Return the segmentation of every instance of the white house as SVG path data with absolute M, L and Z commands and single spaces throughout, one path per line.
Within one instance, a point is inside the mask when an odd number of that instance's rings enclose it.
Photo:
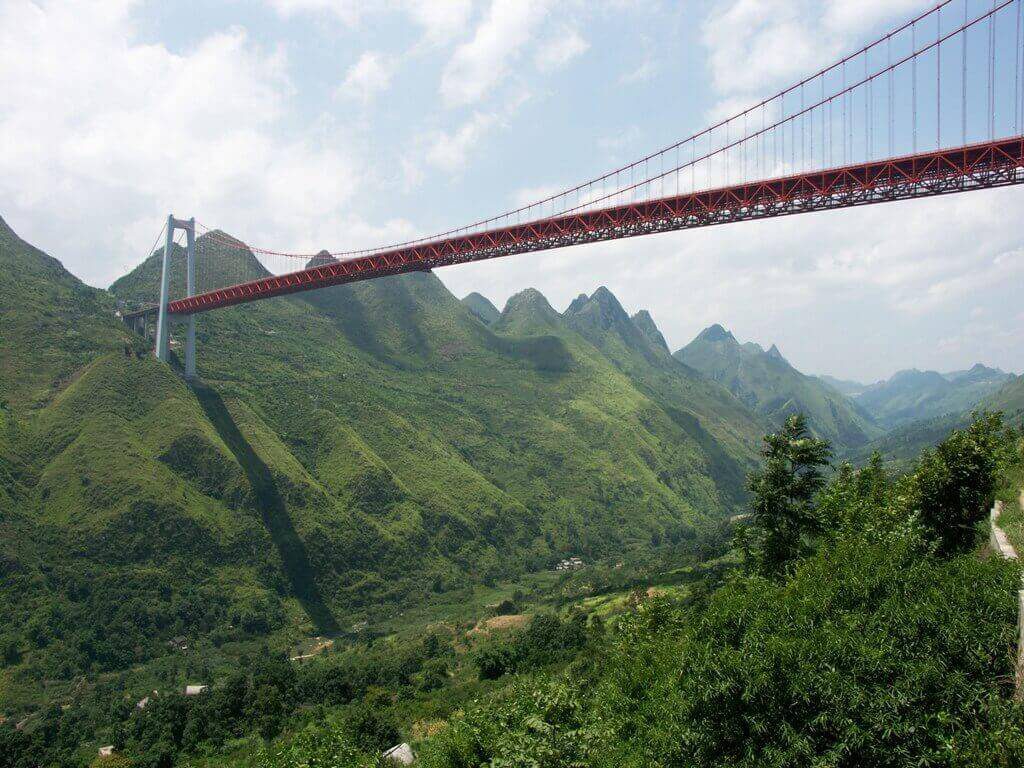
M 185 689 L 185 696 L 195 696 L 200 694 L 207 690 L 208 686 L 206 685 L 187 685 Z
M 391 748 L 383 753 L 383 758 L 399 765 L 410 765 L 414 763 L 415 757 L 408 743 L 402 743 Z
M 113 755 L 114 747 L 113 745 L 99 747 L 98 752 L 99 756 L 104 757 L 109 757 Z

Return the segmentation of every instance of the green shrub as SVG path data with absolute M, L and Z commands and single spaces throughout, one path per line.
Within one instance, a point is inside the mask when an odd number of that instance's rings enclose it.
M 328 721 L 309 725 L 292 738 L 274 744 L 261 746 L 255 761 L 256 768 L 369 768 L 378 765 L 377 761 L 355 747 L 341 724 Z
M 477 708 L 457 719 L 439 736 L 425 745 L 420 755 L 420 765 L 424 768 L 470 768 L 478 766 L 493 768 L 584 768 L 593 764 L 600 751 L 601 741 L 597 736 L 597 730 L 586 725 L 587 714 L 583 699 L 566 683 L 525 681 L 514 685 L 505 698 Z
M 993 501 L 1001 446 L 1006 437 L 1000 413 L 977 416 L 968 429 L 956 430 L 933 450 L 923 454 L 913 475 L 912 503 L 922 522 L 936 542 L 940 553 L 948 554 L 965 551 L 974 544 L 976 523 L 985 517 Z

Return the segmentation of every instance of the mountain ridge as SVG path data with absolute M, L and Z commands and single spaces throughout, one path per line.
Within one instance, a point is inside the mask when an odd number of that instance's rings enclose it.
M 501 314 L 492 302 L 478 292 L 472 292 L 463 297 L 462 301 L 465 306 L 485 324 L 490 325 L 497 321 Z
M 116 670 L 161 657 L 172 634 L 236 641 L 279 632 L 306 635 L 380 617 L 398 605 L 421 602 L 433 594 L 548 567 L 569 552 L 598 558 L 657 541 L 677 541 L 736 512 L 744 502 L 744 475 L 754 462 L 762 425 L 727 392 L 674 360 L 630 319 L 610 292 L 595 293 L 575 317 L 565 318 L 536 290 L 511 298 L 493 328 L 483 323 L 430 272 L 391 277 L 226 309 L 197 316 L 199 381 L 191 387 L 146 352 L 113 314 L 118 302 L 149 302 L 156 296 L 162 253 L 158 251 L 112 284 L 110 293 L 88 288 L 90 313 L 78 321 L 98 327 L 98 343 L 75 350 L 17 335 L 17 359 L 52 354 L 58 364 L 40 382 L 48 398 L 17 397 L 0 410 L 0 499 L 13 502 L 11 515 L 0 515 L 0 563 L 16 563 L 18 576 L 0 586 L 0 617 L 24 652 L 20 665 L 41 677 L 65 678 L 85 669 Z M 53 641 L 38 648 L 20 633 L 39 600 L 62 606 L 45 627 Z M 228 265 L 226 235 L 196 240 L 202 259 Z M 250 251 L 232 271 L 215 280 L 266 272 Z M 19 240 L 4 257 L 49 262 Z M 73 651 L 85 626 L 103 657 Z M 142 605 L 154 620 L 131 630 L 128 617 Z M 88 593 L 64 588 L 63 584 L 95 583 Z M 171 291 L 183 291 L 182 269 L 177 269 Z M 13 353 L 0 351 L 0 369 L 9 368 Z M 175 247 L 171 267 L 183 267 L 184 254 Z M 67 272 L 67 291 L 84 291 Z M 54 582 L 43 575 L 55 567 L 62 575 Z
M 855 403 L 832 387 L 793 368 L 774 343 L 767 351 L 754 342 L 740 343 L 732 333 L 719 324 L 713 324 L 700 332 L 691 342 L 674 353 L 674 357 L 725 386 L 751 409 L 761 414 L 774 426 L 779 426 L 790 413 L 804 412 L 812 432 L 831 441 L 838 449 L 854 448 L 865 444 L 881 433 L 870 417 Z
M 872 414 L 877 421 L 890 429 L 910 422 L 965 412 L 999 390 L 1009 379 L 1010 375 L 977 362 L 970 369 L 946 373 L 911 368 L 898 371 L 889 378 L 866 387 L 856 397 L 856 401 Z

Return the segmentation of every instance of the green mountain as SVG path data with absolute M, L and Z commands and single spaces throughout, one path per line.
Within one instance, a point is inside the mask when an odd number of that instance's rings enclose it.
M 1011 375 L 1004 385 L 994 393 L 988 396 L 982 403 L 985 408 L 1003 411 L 1007 418 L 1019 426 L 1024 420 L 1024 376 L 1017 376 Z
M 0 708 L 49 680 L 67 680 L 80 672 L 124 669 L 168 653 L 165 641 L 179 635 L 224 646 L 277 632 L 297 637 L 391 615 L 400 604 L 422 603 L 435 593 L 550 566 L 569 552 L 595 558 L 682 537 L 737 510 L 744 500 L 743 477 L 755 460 L 762 425 L 728 392 L 672 359 L 603 289 L 560 316 L 535 290 L 512 298 L 492 328 L 484 324 L 430 272 L 376 280 L 202 314 L 197 321 L 199 383 L 191 387 L 148 355 L 125 354 L 143 342 L 128 335 L 113 313 L 116 304 L 155 301 L 162 253 L 155 254 L 105 292 L 87 288 L 48 257 L 10 236 L 2 256 L 34 280 L 3 282 L 5 307 L 31 305 L 50 330 L 44 335 L 4 333 L 0 357 L 6 403 L 0 415 L 0 644 L 14 670 L 0 678 Z M 197 251 L 204 286 L 266 273 L 254 256 L 219 233 L 198 238 Z M 183 290 L 183 252 L 173 250 L 173 294 Z M 29 381 L 13 373 L 37 357 L 48 361 Z M 85 341 L 68 343 L 69 328 Z
M 115 301 L 109 294 L 85 285 L 64 269 L 59 262 L 26 243 L 0 217 L 0 397 L 16 407 L 34 409 L 45 405 L 78 370 L 97 355 L 119 349 L 128 338 L 127 332 L 115 316 Z
M 790 365 L 774 345 L 767 352 L 755 343 L 740 344 L 730 332 L 717 324 L 703 330 L 690 344 L 674 353 L 675 358 L 725 386 L 750 408 L 761 414 L 773 425 L 780 425 L 785 417 L 795 412 L 805 413 L 813 433 L 832 442 L 838 449 L 851 449 L 864 445 L 882 432 L 856 403 L 816 378 L 802 374 Z
M 952 430 L 966 427 L 971 422 L 971 415 L 974 410 L 1001 411 L 1009 424 L 1019 428 L 1024 426 L 1024 377 L 1011 375 L 999 389 L 962 411 L 908 421 L 898 425 L 880 437 L 850 455 L 851 460 L 858 463 L 866 461 L 875 450 L 887 459 L 904 462 L 917 456 L 924 450 L 941 442 Z
M 872 415 L 877 422 L 888 428 L 916 420 L 961 413 L 968 411 L 1001 388 L 1010 377 L 1005 372 L 977 364 L 970 369 L 944 374 L 933 371 L 906 370 L 898 372 L 889 379 L 870 386 L 857 396 L 857 403 Z
M 632 321 L 636 326 L 652 344 L 667 352 L 670 350 L 664 337 L 656 325 L 650 313 L 646 310 L 640 310 L 631 317 Z
M 500 317 L 500 313 L 494 305 L 484 296 L 477 292 L 473 292 L 462 298 L 463 304 L 475 315 L 483 322 L 488 325 L 492 324 Z

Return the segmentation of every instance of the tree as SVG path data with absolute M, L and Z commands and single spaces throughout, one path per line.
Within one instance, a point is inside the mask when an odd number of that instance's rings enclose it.
M 747 541 L 749 561 L 766 576 L 777 576 L 785 570 L 786 566 L 804 551 L 807 537 L 821 530 L 812 499 L 824 483 L 821 467 L 826 466 L 831 455 L 828 442 L 810 437 L 803 414 L 796 414 L 787 418 L 781 430 L 765 437 L 762 451 L 763 467 L 750 475 L 749 487 L 753 497 L 751 519 L 754 542 Z
M 964 551 L 972 546 L 975 538 L 975 526 L 986 514 L 992 503 L 997 480 L 1001 451 L 1013 442 L 1005 432 L 1001 413 L 977 414 L 968 429 L 955 430 L 933 450 L 923 453 L 913 477 L 912 504 L 926 530 L 937 545 L 939 554 L 948 555 Z

